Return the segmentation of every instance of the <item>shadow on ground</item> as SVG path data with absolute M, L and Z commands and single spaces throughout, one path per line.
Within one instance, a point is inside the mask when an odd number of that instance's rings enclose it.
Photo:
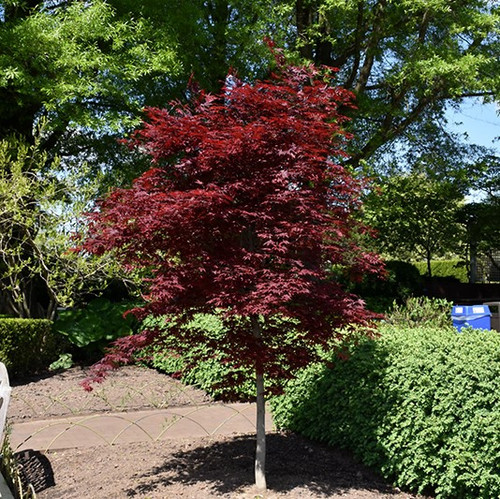
M 399 493 L 387 485 L 382 478 L 358 463 L 347 453 L 313 442 L 293 434 L 269 434 L 267 438 L 267 478 L 269 491 L 284 494 L 296 488 L 302 488 L 321 496 L 330 497 L 348 490 L 359 490 L 388 495 Z M 233 494 L 253 485 L 253 461 L 256 442 L 252 436 L 244 436 L 225 441 L 197 447 L 184 451 L 177 452 L 161 466 L 156 467 L 149 472 L 135 477 L 139 483 L 147 478 L 147 482 L 126 491 L 128 497 L 153 493 L 158 488 L 175 484 L 192 485 L 203 483 L 217 494 Z

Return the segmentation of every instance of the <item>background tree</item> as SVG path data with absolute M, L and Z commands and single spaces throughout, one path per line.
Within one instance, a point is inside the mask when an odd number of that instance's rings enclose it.
M 143 168 L 138 155 L 123 154 L 123 148 L 118 146 L 117 139 L 135 128 L 141 122 L 143 106 L 161 106 L 173 98 L 185 98 L 186 85 L 192 74 L 205 88 L 217 91 L 221 89 L 228 66 L 235 66 L 243 78 L 253 78 L 269 66 L 269 57 L 262 40 L 276 16 L 270 2 L 242 0 L 202 2 L 198 0 L 165 2 L 154 0 L 139 3 L 126 0 L 96 0 L 90 3 L 71 0 L 59 2 L 1 0 L 0 8 L 0 138 L 15 132 L 30 142 L 38 119 L 43 115 L 48 123 L 41 146 L 53 156 L 57 154 L 65 165 L 85 161 L 97 170 L 105 169 L 110 175 L 109 183 L 115 185 L 128 182 Z
M 405 140 L 421 135 L 431 122 L 438 133 L 445 118 L 444 113 L 447 105 L 455 105 L 468 97 L 480 97 L 486 100 L 498 100 L 500 93 L 498 63 L 500 24 L 500 5 L 488 0 L 402 0 L 395 2 L 384 0 L 295 0 L 296 39 L 295 44 L 302 56 L 319 64 L 325 64 L 341 68 L 339 83 L 356 93 L 358 110 L 351 127 L 356 133 L 354 155 L 349 159 L 353 165 L 385 149 L 398 138 Z
M 39 1 L 21 2 L 4 0 L 0 5 L 0 54 L 0 138 L 14 133 L 32 143 L 38 120 L 43 117 L 46 123 L 40 147 L 53 157 L 58 154 L 64 165 L 86 161 L 99 167 L 109 169 L 118 150 L 115 139 L 140 121 L 140 112 L 144 104 L 144 88 L 155 84 L 159 80 L 168 80 L 178 73 L 180 65 L 176 58 L 175 46 L 166 33 L 159 39 L 146 19 L 120 17 L 110 4 L 101 0 L 90 2 L 69 1 L 60 3 Z
M 272 33 L 280 42 L 287 29 L 287 13 L 291 10 L 282 3 L 266 0 L 179 0 L 168 2 L 149 0 L 139 3 L 128 0 L 113 0 L 112 3 L 120 16 L 146 19 L 155 29 L 167 33 L 176 48 L 177 57 L 181 64 L 181 71 L 177 78 L 170 79 L 169 86 L 160 87 L 148 92 L 148 105 L 165 105 L 165 96 L 172 97 L 185 96 L 187 82 L 192 75 L 201 87 L 208 91 L 218 92 L 224 84 L 228 66 L 237 69 L 239 77 L 246 80 L 253 80 L 267 73 L 271 57 L 262 39 Z
M 71 246 L 71 233 L 76 229 L 75 222 L 84 210 L 89 209 L 96 186 L 82 184 L 81 179 L 68 174 L 61 178 L 58 160 L 49 163 L 46 152 L 40 151 L 37 137 L 31 146 L 20 139 L 12 138 L 0 140 L 0 284 L 2 288 L 0 298 L 6 311 L 16 316 L 24 318 L 54 318 L 58 306 L 72 306 L 93 290 L 105 288 L 107 281 L 120 273 L 111 259 L 76 255 L 68 250 Z
M 380 250 L 398 259 L 407 258 L 423 258 L 427 261 L 428 275 L 431 278 L 431 261 L 433 257 L 441 255 L 448 251 L 458 252 L 462 238 L 462 228 L 458 219 L 458 210 L 463 201 L 463 195 L 453 182 L 433 179 L 421 173 L 411 173 L 392 176 L 386 179 L 379 192 L 371 194 L 366 204 L 367 218 L 372 227 L 378 231 L 378 246 Z
M 229 75 L 224 90 L 217 95 L 197 94 L 190 105 L 171 104 L 167 110 L 149 109 L 147 122 L 135 136 L 135 144 L 152 155 L 153 167 L 135 181 L 132 188 L 115 190 L 94 212 L 84 248 L 99 255 L 114 250 L 124 267 L 151 272 L 146 307 L 134 311 L 140 318 L 150 314 L 174 317 L 169 336 L 158 336 L 153 330 L 116 341 L 116 347 L 95 370 L 96 380 L 117 363 L 130 360 L 133 349 L 156 339 L 176 350 L 209 341 L 202 330 L 187 330 L 181 326 L 198 313 L 220 313 L 226 330 L 216 347 L 234 363 L 255 371 L 257 394 L 257 427 L 256 486 L 265 488 L 264 374 L 270 379 L 291 377 L 294 371 L 317 357 L 319 345 L 329 346 L 343 324 L 366 323 L 370 316 L 361 300 L 344 292 L 337 277 L 343 274 L 355 279 L 380 269 L 377 257 L 360 249 L 358 233 L 364 231 L 353 215 L 357 209 L 362 185 L 348 170 L 334 162 L 341 156 L 346 136 L 341 127 L 345 120 L 337 107 L 351 105 L 351 93 L 331 85 L 331 76 L 320 74 L 314 67 L 285 67 L 282 60 L 279 72 L 269 81 L 246 84 Z
M 353 91 L 357 98 L 356 120 L 350 125 L 356 136 L 351 145 L 353 155 L 349 161 L 354 165 L 387 151 L 394 140 L 429 142 L 429 125 L 434 127 L 433 135 L 442 133 L 446 107 L 476 96 L 489 100 L 499 99 L 498 59 L 500 7 L 490 0 L 402 0 L 398 2 L 383 0 L 286 0 L 278 3 L 273 0 L 194 0 L 167 2 L 152 0 L 138 3 L 127 0 L 97 0 L 91 3 L 2 0 L 0 4 L 0 37 L 2 78 L 0 84 L 3 123 L 0 128 L 31 133 L 33 121 L 41 113 L 48 115 L 58 133 L 50 141 L 85 155 L 89 161 L 93 156 L 88 140 L 102 153 L 101 160 L 111 163 L 117 152 L 102 137 L 124 133 L 137 120 L 144 105 L 161 106 L 173 97 L 183 97 L 186 81 L 192 73 L 204 88 L 217 92 L 222 85 L 227 66 L 237 68 L 241 78 L 251 80 L 264 74 L 270 61 L 261 38 L 270 34 L 290 51 L 316 63 L 339 67 L 339 84 Z M 105 155 L 98 143 L 105 143 L 111 154 Z
M 458 214 L 458 218 L 464 228 L 465 234 L 465 259 L 468 265 L 469 279 L 471 283 L 477 282 L 478 276 L 479 258 L 485 257 L 487 263 L 490 267 L 500 271 L 499 261 L 495 256 L 500 250 L 500 203 L 498 199 L 493 197 L 482 201 L 478 201 L 470 203 L 462 207 Z

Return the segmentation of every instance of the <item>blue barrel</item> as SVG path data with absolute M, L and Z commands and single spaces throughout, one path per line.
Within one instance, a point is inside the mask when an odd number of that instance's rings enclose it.
M 475 329 L 482 329 L 491 330 L 491 313 L 488 306 L 484 305 L 460 306 L 452 306 L 452 322 L 454 327 L 459 331 L 464 327 L 471 327 Z

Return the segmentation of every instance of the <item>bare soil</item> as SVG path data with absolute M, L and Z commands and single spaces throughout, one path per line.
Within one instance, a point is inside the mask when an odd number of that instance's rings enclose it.
M 172 378 L 155 370 L 136 366 L 127 366 L 111 372 L 102 384 L 94 384 L 92 392 L 87 392 L 79 385 L 88 375 L 88 369 L 76 367 L 55 373 L 48 374 L 12 381 L 13 390 L 8 411 L 9 421 L 14 423 L 29 420 L 75 415 L 91 414 L 105 412 L 135 411 L 146 409 L 156 409 L 186 405 L 197 405 L 210 402 L 210 397 L 200 390 L 187 386 Z
M 378 475 L 356 461 L 349 453 L 313 442 L 291 433 L 271 433 L 267 440 L 267 463 L 268 493 L 259 495 L 253 486 L 253 459 L 255 444 L 253 436 L 211 437 L 184 439 L 51 451 L 44 456 L 48 462 L 55 484 L 37 492 L 37 498 L 42 499 L 183 498 L 203 499 L 208 498 L 282 498 L 299 499 L 337 498 L 356 499 L 388 498 L 407 499 L 416 497 L 393 488 Z M 113 373 L 109 379 L 90 393 L 84 392 L 78 384 L 86 375 L 85 369 L 75 368 L 53 375 L 27 379 L 15 383 L 9 410 L 9 421 L 14 422 L 77 414 L 113 411 L 131 411 L 179 405 L 192 405 L 211 402 L 207 395 L 153 370 L 136 367 L 127 367 Z

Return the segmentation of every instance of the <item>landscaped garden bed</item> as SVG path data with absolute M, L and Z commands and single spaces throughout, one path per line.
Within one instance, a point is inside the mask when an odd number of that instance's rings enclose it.
M 254 435 L 249 436 L 186 438 L 161 441 L 58 450 L 45 453 L 53 471 L 55 485 L 37 493 L 38 499 L 123 498 L 129 497 L 160 498 L 186 497 L 204 499 L 211 497 L 254 498 L 252 464 L 255 442 Z M 203 392 L 185 386 L 173 379 L 152 369 L 128 367 L 112 373 L 109 379 L 89 394 L 77 385 L 84 377 L 86 371 L 75 368 L 46 377 L 31 378 L 15 386 L 9 416 L 12 422 L 17 422 L 94 411 L 151 409 L 167 405 L 206 403 L 210 400 Z M 315 443 L 291 433 L 275 433 L 268 436 L 268 453 L 269 492 L 266 497 L 307 498 L 382 498 L 395 497 L 406 499 L 414 496 L 397 491 L 377 475 L 353 459 L 349 453 Z M 29 406 L 38 407 L 37 411 L 29 412 Z

